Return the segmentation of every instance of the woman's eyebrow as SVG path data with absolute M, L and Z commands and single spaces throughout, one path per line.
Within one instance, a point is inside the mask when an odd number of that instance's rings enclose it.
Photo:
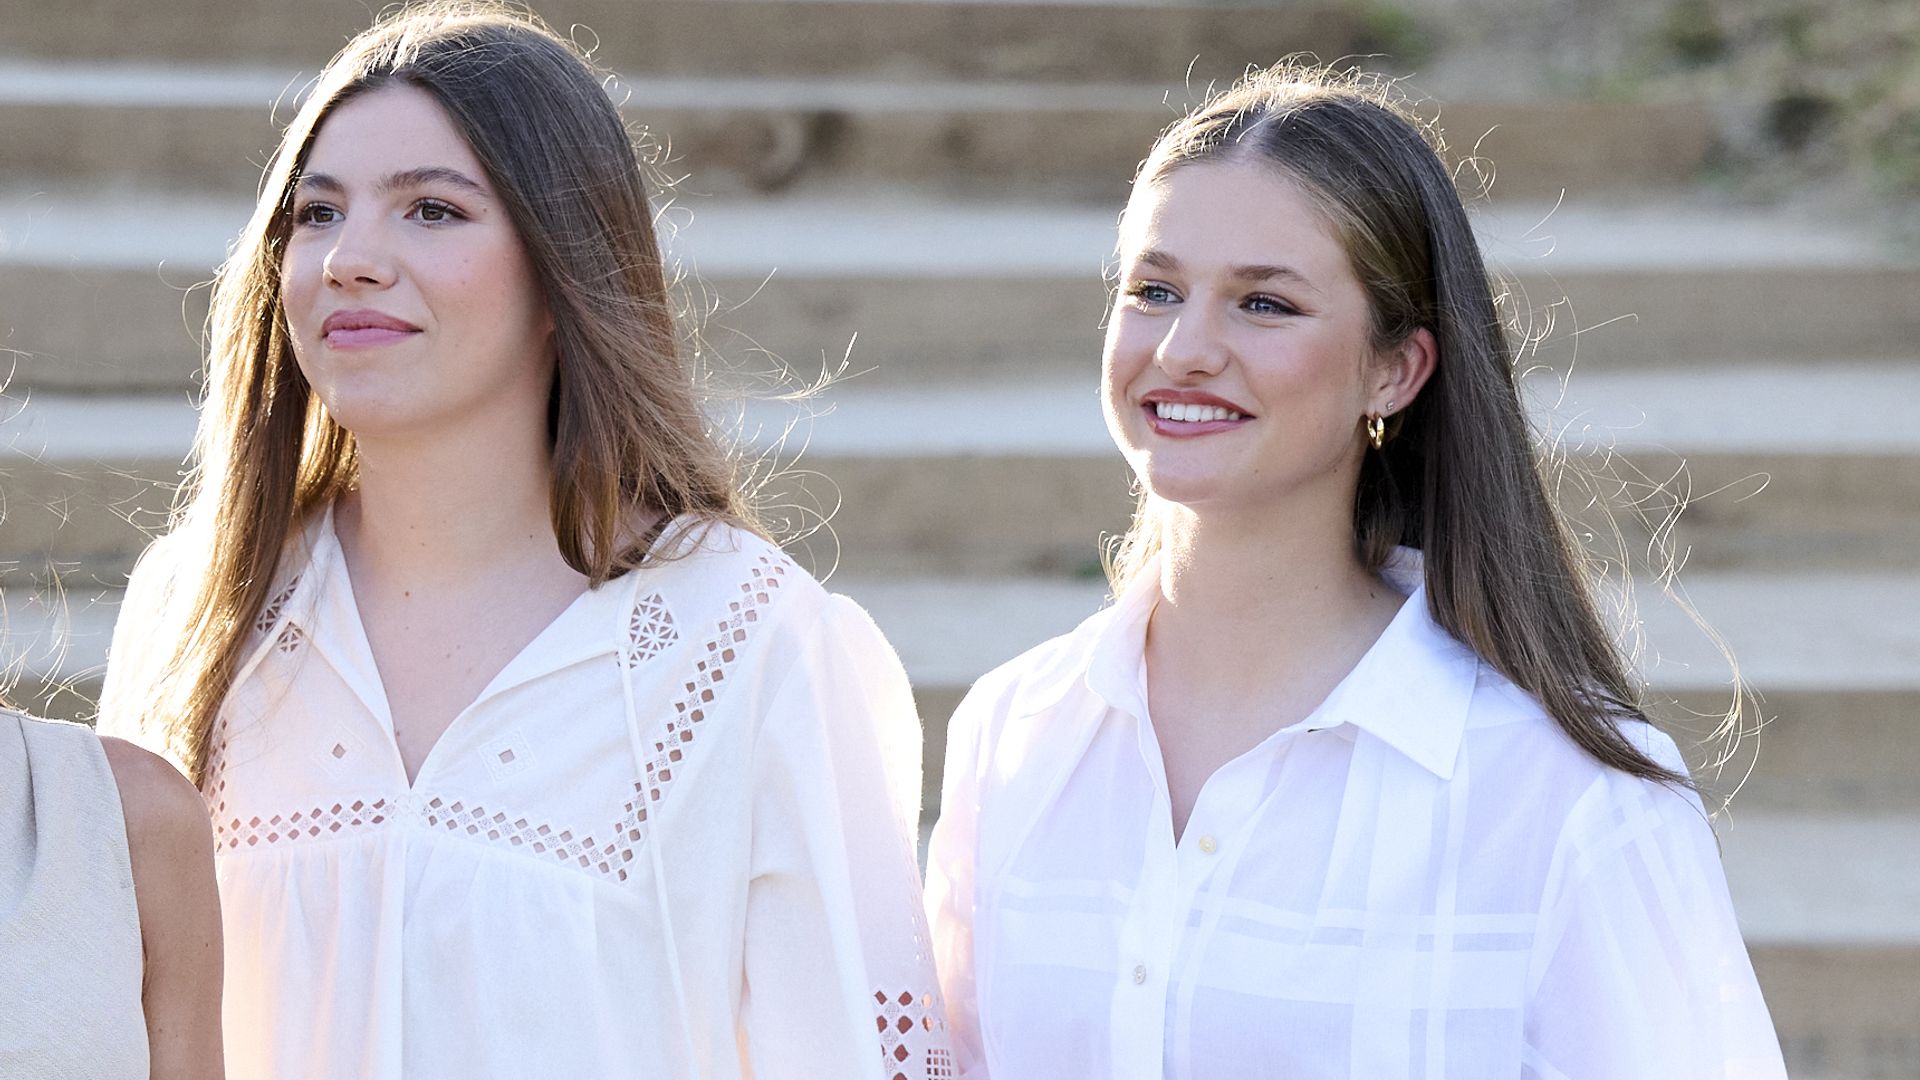
M 1317 293 L 1318 289 L 1306 275 L 1291 267 L 1279 264 L 1241 264 L 1229 267 L 1229 274 L 1237 280 L 1256 282 L 1278 279 L 1292 282 Z M 1152 266 L 1162 270 L 1175 271 L 1180 268 L 1179 260 L 1167 252 L 1157 249 L 1148 249 L 1140 252 L 1135 258 L 1136 262 Z
M 382 178 L 375 186 L 377 192 L 384 193 L 440 183 L 461 189 L 478 196 L 486 196 L 489 192 L 485 186 L 457 169 L 441 166 L 427 166 L 393 172 Z M 301 173 L 298 186 L 340 195 L 346 191 L 346 185 L 331 174 L 319 173 Z
M 1230 267 L 1231 276 L 1244 281 L 1264 281 L 1274 279 L 1280 279 L 1292 282 L 1315 292 L 1319 291 L 1305 275 L 1294 268 L 1276 264 L 1249 264 Z

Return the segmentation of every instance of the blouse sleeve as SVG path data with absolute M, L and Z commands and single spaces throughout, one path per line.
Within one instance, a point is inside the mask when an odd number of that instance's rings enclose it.
M 1779 1045 L 1737 925 L 1712 830 L 1697 797 L 1608 770 L 1581 799 L 1557 856 L 1536 944 L 1527 1017 L 1524 1077 L 1611 1080 L 1665 1076 L 1704 1080 L 1786 1080 Z M 1662 735 L 1653 755 L 1676 767 L 1681 759 Z
M 771 700 L 755 754 L 752 856 L 744 945 L 743 1034 L 756 1080 L 822 1077 L 940 1080 L 953 1076 L 923 918 L 915 859 L 920 773 L 920 725 L 906 676 L 893 650 L 863 609 L 836 595 L 795 647 L 800 653 Z
M 968 1080 L 984 1080 L 986 1075 L 975 988 L 974 923 L 979 787 L 977 780 L 983 694 L 977 688 L 961 705 L 949 722 L 939 818 L 929 844 L 925 901 L 957 1074 Z
M 163 537 L 149 545 L 131 573 L 119 607 L 110 642 L 96 725 L 98 733 L 122 738 L 169 758 L 163 734 L 148 719 L 154 666 L 167 660 L 158 647 L 163 638 L 156 631 L 172 586 L 171 537 Z

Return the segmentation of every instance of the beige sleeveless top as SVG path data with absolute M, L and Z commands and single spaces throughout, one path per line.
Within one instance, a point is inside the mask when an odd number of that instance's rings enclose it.
M 149 1073 L 148 1042 L 142 1005 L 143 953 L 126 834 L 117 787 L 98 737 L 85 727 L 0 712 L 0 1077 L 40 1080 L 146 1078 Z

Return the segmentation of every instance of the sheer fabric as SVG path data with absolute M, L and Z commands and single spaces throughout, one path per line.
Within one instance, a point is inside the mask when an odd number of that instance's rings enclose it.
M 1781 1079 L 1780 1051 L 1736 925 L 1709 824 L 1696 797 L 1606 770 L 1579 751 L 1541 709 L 1433 623 L 1413 553 L 1405 552 L 1388 577 L 1409 598 L 1380 640 L 1317 710 L 1221 768 L 1205 783 L 1179 842 L 1173 837 L 1164 769 L 1147 709 L 1143 640 L 1159 582 L 1150 573 L 1109 609 L 979 681 L 952 719 L 940 821 L 932 835 L 927 900 L 962 1076 L 1211 1079 L 1217 1077 L 1644 1080 L 1650 1077 Z M 1629 730 L 1658 761 L 1681 767 L 1673 741 L 1638 723 Z
M 256 645 L 219 716 L 205 793 L 213 816 L 228 948 L 224 1018 L 233 1075 L 289 1077 L 862 1077 L 914 1080 L 951 1074 L 910 840 L 919 804 L 919 727 L 899 660 L 861 608 L 823 589 L 768 542 L 725 525 L 708 528 L 685 558 L 650 565 L 580 596 L 456 718 L 408 784 L 329 514 L 301 537 L 255 630 Z M 147 647 L 171 574 L 164 541 L 137 569 L 115 636 L 102 726 L 153 743 L 138 717 L 154 661 Z

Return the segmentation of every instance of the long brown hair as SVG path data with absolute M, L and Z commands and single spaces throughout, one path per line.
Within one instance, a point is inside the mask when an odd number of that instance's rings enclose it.
M 1688 786 L 1691 780 L 1651 760 L 1623 733 L 1620 722 L 1648 720 L 1643 689 L 1598 615 L 1581 551 L 1549 495 L 1547 466 L 1535 449 L 1515 385 L 1515 352 L 1487 269 L 1434 127 L 1420 119 L 1392 83 L 1360 73 L 1289 63 L 1244 78 L 1166 129 L 1142 165 L 1136 184 L 1153 182 L 1184 166 L 1206 161 L 1246 161 L 1272 168 L 1301 186 L 1340 240 L 1369 300 L 1372 347 L 1386 351 L 1424 326 L 1438 341 L 1438 365 L 1422 393 L 1389 424 L 1390 442 L 1365 455 L 1354 498 L 1353 539 L 1362 564 L 1376 572 L 1401 545 L 1421 550 L 1430 609 L 1437 623 L 1540 703 L 1572 740 L 1600 762 L 1638 777 Z M 1113 547 L 1108 571 L 1116 592 L 1160 554 L 1161 509 L 1143 487 L 1131 529 Z
M 760 528 L 740 486 L 744 463 L 708 431 L 692 369 L 682 355 L 642 164 L 602 78 L 582 53 L 528 14 L 501 4 L 463 0 L 405 6 L 353 39 L 320 75 L 268 165 L 257 209 L 214 285 L 205 398 L 190 475 L 174 511 L 176 578 L 169 612 L 171 655 L 152 675 L 138 704 L 197 782 L 203 781 L 209 734 L 270 589 L 285 545 L 303 521 L 354 485 L 357 466 L 355 439 L 328 414 L 295 363 L 282 304 L 281 261 L 291 229 L 294 190 L 319 128 L 341 103 L 380 87 L 402 83 L 432 94 L 473 149 L 509 212 L 553 320 L 557 368 L 551 395 L 551 520 L 564 559 L 597 586 L 638 566 L 648 551 L 631 526 L 646 510 Z

